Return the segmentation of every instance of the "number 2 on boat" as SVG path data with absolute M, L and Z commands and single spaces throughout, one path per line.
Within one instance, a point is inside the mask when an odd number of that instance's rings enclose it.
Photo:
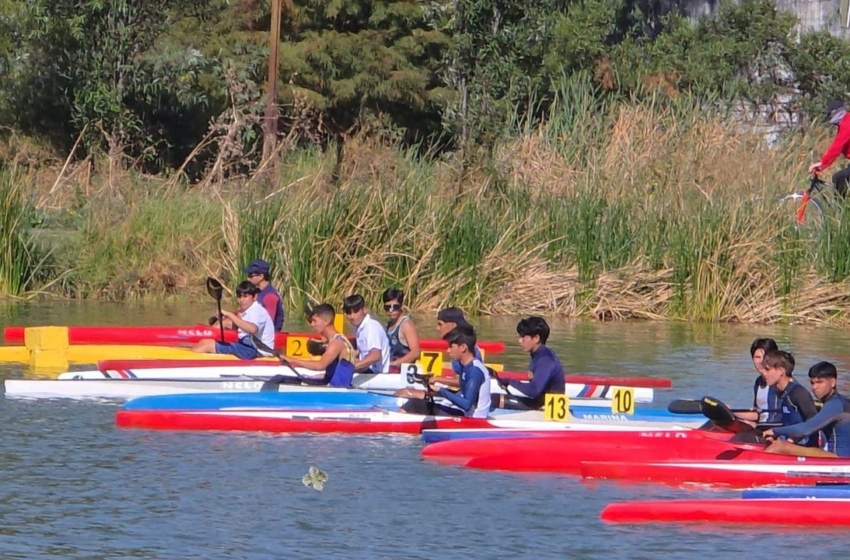
M 288 357 L 303 359 L 310 357 L 307 350 L 307 337 L 295 337 L 287 336 L 286 341 L 285 355 Z
M 442 372 L 442 353 L 438 351 L 421 351 L 419 361 L 421 363 L 425 373 L 427 374 L 440 375 Z
M 544 402 L 544 418 L 548 421 L 567 422 L 570 420 L 569 401 L 569 397 L 564 394 L 546 394 Z
M 634 388 L 628 387 L 614 387 L 613 389 L 612 402 L 612 413 L 632 415 L 635 411 L 635 407 Z

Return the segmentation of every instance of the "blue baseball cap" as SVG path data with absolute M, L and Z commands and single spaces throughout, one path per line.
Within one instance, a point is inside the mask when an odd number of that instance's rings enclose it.
M 249 275 L 252 274 L 270 274 L 270 268 L 269 264 L 265 261 L 261 259 L 254 259 L 244 270 L 244 272 Z

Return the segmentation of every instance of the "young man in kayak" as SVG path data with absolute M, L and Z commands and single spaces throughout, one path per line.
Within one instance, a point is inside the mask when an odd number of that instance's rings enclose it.
M 276 376 L 272 378 L 271 383 L 302 382 L 312 385 L 328 385 L 334 387 L 351 387 L 354 371 L 354 362 L 356 353 L 347 337 L 337 331 L 334 326 L 335 310 L 330 304 L 324 303 L 313 308 L 310 318 L 310 324 L 314 331 L 324 337 L 328 342 L 319 360 L 300 360 L 292 358 L 286 359 L 285 364 L 314 371 L 325 371 L 322 377 L 299 378 Z
M 389 340 L 390 356 L 390 371 L 398 370 L 399 366 L 404 363 L 413 363 L 419 359 L 420 351 L 419 338 L 417 329 L 410 317 L 403 313 L 404 294 L 402 290 L 395 288 L 388 288 L 382 295 L 384 309 L 387 313 L 389 318 L 387 325 L 387 335 Z
M 519 336 L 518 341 L 523 351 L 529 353 L 531 358 L 529 369 L 531 376 L 531 381 L 499 380 L 508 395 L 498 395 L 499 401 L 498 408 L 525 410 L 543 409 L 546 394 L 565 394 L 565 373 L 557 356 L 546 344 L 551 330 L 543 317 L 531 316 L 520 321 L 517 325 L 516 330 Z M 510 394 L 511 387 L 519 391 L 521 396 Z
M 444 398 L 451 402 L 453 407 L 435 405 L 435 414 L 460 415 L 473 418 L 487 418 L 491 406 L 490 383 L 489 371 L 480 360 L 476 359 L 472 351 L 476 345 L 476 338 L 470 326 L 458 327 L 445 334 L 443 338 L 447 343 L 449 356 L 461 364 L 461 370 L 459 376 L 459 390 L 455 392 L 439 385 L 444 383 L 443 378 L 434 377 L 429 380 L 430 389 L 434 395 Z M 426 411 L 422 401 L 426 396 L 425 391 L 408 389 L 397 391 L 396 395 L 414 399 L 402 407 L 402 411 L 430 415 L 431 411 Z
M 792 377 L 795 362 L 794 358 L 790 353 L 779 350 L 767 350 L 762 361 L 763 375 L 768 386 L 774 387 L 780 402 L 782 417 L 783 428 L 802 423 L 814 417 L 818 412 L 813 399 L 809 392 Z M 818 447 L 817 434 L 812 438 L 804 435 L 794 441 L 800 445 L 810 447 Z
M 230 354 L 242 359 L 254 359 L 260 356 L 271 356 L 266 352 L 261 352 L 254 344 L 251 337 L 255 336 L 268 347 L 273 348 L 275 343 L 275 333 L 273 323 L 268 313 L 257 301 L 258 288 L 249 282 L 245 281 L 237 285 L 236 292 L 239 304 L 239 314 L 228 311 L 222 311 L 223 317 L 231 321 L 238 328 L 238 340 L 234 343 L 222 343 L 213 339 L 202 339 L 191 348 L 193 352 L 204 353 Z
M 774 387 L 768 385 L 765 380 L 763 372 L 762 361 L 766 352 L 778 350 L 776 342 L 771 338 L 756 338 L 752 344 L 750 350 L 751 358 L 758 375 L 755 380 L 753 388 L 753 410 L 736 413 L 736 417 L 753 425 L 760 423 L 777 423 L 782 421 L 780 400 Z
M 459 327 L 475 335 L 475 330 L 458 307 L 447 307 L 437 312 L 437 331 L 442 339 L 451 331 Z M 472 353 L 479 362 L 484 363 L 484 358 L 481 357 L 481 350 L 476 343 Z M 456 375 L 460 375 L 461 366 L 459 361 L 452 359 L 452 370 Z
M 259 289 L 257 299 L 258 303 L 266 309 L 272 319 L 275 331 L 280 332 L 283 326 L 284 314 L 281 294 L 270 284 L 270 268 L 268 263 L 261 259 L 255 259 L 244 270 L 248 281 Z M 236 328 L 230 319 L 225 318 L 223 322 L 226 329 L 232 329 Z M 209 319 L 209 326 L 218 327 L 218 319 L 215 315 Z
M 257 299 L 258 303 L 266 309 L 273 321 L 275 331 L 280 332 L 282 329 L 284 321 L 284 313 L 281 294 L 270 284 L 270 267 L 268 263 L 261 259 L 255 259 L 247 266 L 244 271 L 247 276 L 248 281 L 255 285 L 259 290 Z
M 365 301 L 362 295 L 356 294 L 345 298 L 343 304 L 343 312 L 350 324 L 355 327 L 356 331 L 355 339 L 359 356 L 355 366 L 356 372 L 367 373 L 383 373 L 388 371 L 390 359 L 389 346 L 389 340 L 383 326 L 369 315 L 365 306 Z
M 850 401 L 836 391 L 837 369 L 831 362 L 819 362 L 811 367 L 808 373 L 812 390 L 818 400 L 824 403 L 820 411 L 813 417 L 799 424 L 766 430 L 763 435 L 770 439 L 781 437 L 796 439 L 808 437 L 816 441 L 821 430 L 824 435 L 826 449 L 798 445 L 777 439 L 765 450 L 770 453 L 798 456 L 819 457 L 850 457 Z

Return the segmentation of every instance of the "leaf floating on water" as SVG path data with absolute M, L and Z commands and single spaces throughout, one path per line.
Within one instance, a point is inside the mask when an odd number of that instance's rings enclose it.
M 305 486 L 310 487 L 312 486 L 316 491 L 322 491 L 328 479 L 328 476 L 326 472 L 321 470 L 314 466 L 310 466 L 308 473 L 302 478 L 302 482 Z

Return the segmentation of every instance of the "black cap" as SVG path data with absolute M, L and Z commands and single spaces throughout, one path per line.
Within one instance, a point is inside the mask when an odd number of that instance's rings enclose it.
M 270 268 L 269 264 L 265 261 L 261 259 L 255 259 L 243 270 L 247 274 L 270 274 Z
M 450 308 L 445 308 L 439 311 L 437 315 L 437 320 L 449 323 L 454 323 L 459 326 L 463 325 L 467 326 L 471 326 L 465 318 L 463 311 L 456 307 L 448 307 Z

